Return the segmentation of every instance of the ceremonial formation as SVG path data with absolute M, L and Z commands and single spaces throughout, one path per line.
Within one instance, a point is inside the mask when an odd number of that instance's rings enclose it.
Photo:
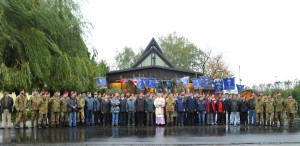
M 14 109 L 16 113 L 16 120 L 13 124 L 15 128 L 29 128 L 26 124 L 27 118 L 27 110 L 31 111 L 30 122 L 31 120 L 31 127 L 44 128 L 90 126 L 189 126 L 228 125 L 240 126 L 241 125 L 266 126 L 284 126 L 284 115 L 288 116 L 288 126 L 292 127 L 298 107 L 296 100 L 290 95 L 284 99 L 279 92 L 273 95 L 260 95 L 256 98 L 252 95 L 249 100 L 239 94 L 216 94 L 180 93 L 170 93 L 166 94 L 160 93 L 141 93 L 136 95 L 131 93 L 112 93 L 114 94 L 105 93 L 101 94 L 96 92 L 79 93 L 74 91 L 68 92 L 64 92 L 62 96 L 57 90 L 51 98 L 50 93 L 44 91 L 40 93 L 35 90 L 29 98 L 25 95 L 25 91 L 21 90 L 20 94 L 16 97 L 15 102 L 6 91 L 1 99 L 2 124 L 2 128 L 11 128 L 11 114 Z

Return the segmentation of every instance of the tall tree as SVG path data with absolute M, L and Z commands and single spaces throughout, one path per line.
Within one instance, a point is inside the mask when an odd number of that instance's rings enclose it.
M 166 35 L 168 36 L 163 36 L 159 38 L 159 42 L 163 52 L 166 57 L 176 68 L 184 70 L 193 70 L 197 71 L 200 69 L 199 62 L 199 58 L 202 54 L 202 52 L 196 45 L 192 43 L 186 38 L 181 36 L 177 36 L 176 32 L 171 34 Z
M 142 54 L 142 52 L 145 50 L 140 48 L 138 53 L 135 53 L 132 48 L 128 47 L 124 47 L 121 52 L 117 50 L 117 55 L 115 57 L 115 64 L 117 69 L 123 69 L 130 68 L 139 58 Z
M 223 54 L 219 54 L 215 56 L 214 56 L 209 59 L 205 68 L 206 69 L 205 73 L 214 79 L 221 79 L 223 77 L 229 77 L 233 76 L 233 74 L 229 69 L 229 67 L 225 62 L 223 58 Z
M 78 4 L 76 2 L 67 0 L 55 0 L 51 1 L 39 0 L 24 1 L 14 0 L 0 0 L 0 46 L 0 84 L 2 89 L 12 91 L 21 88 L 29 89 L 36 88 L 47 88 L 50 90 L 64 90 L 68 89 L 79 90 L 91 90 L 91 80 L 96 76 L 89 71 L 97 67 L 95 62 L 90 59 L 91 56 L 83 40 L 82 36 L 83 32 L 82 28 L 87 27 L 86 22 L 83 21 Z

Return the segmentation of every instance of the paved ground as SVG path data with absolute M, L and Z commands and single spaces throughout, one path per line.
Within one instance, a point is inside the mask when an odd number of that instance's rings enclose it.
M 176 144 L 183 145 L 300 145 L 300 122 L 298 119 L 293 129 L 286 126 L 282 127 L 266 127 L 244 126 L 240 126 L 236 127 L 232 126 L 208 126 L 200 127 L 196 126 L 190 127 L 141 127 L 143 126 L 135 127 L 87 127 L 83 128 L 79 127 L 75 128 L 64 128 L 42 129 L 30 128 L 25 130 L 21 129 L 4 129 L 0 130 L 0 143 L 9 145 L 13 144 L 24 145 L 73 145 L 126 145 L 124 144 L 133 145 L 146 145 L 150 144 L 159 145 L 172 145 Z

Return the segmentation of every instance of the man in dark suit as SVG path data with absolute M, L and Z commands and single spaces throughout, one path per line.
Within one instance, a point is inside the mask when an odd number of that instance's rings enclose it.
M 195 124 L 195 114 L 197 107 L 197 101 L 195 95 L 194 97 L 195 93 L 193 96 L 193 93 L 191 93 L 185 98 L 187 99 L 186 102 L 186 108 L 188 116 L 187 117 L 187 124 L 191 126 Z

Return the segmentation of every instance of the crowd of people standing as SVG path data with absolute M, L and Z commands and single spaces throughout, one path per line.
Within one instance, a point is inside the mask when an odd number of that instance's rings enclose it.
M 141 93 L 136 95 L 131 93 L 112 93 L 114 94 L 105 93 L 101 94 L 97 92 L 91 93 L 64 92 L 62 96 L 57 90 L 51 98 L 50 93 L 34 91 L 28 100 L 23 89 L 14 101 L 6 91 L 3 98 L 1 98 L 2 128 L 11 127 L 11 114 L 14 109 L 16 113 L 16 120 L 14 124 L 15 128 L 20 128 L 20 123 L 23 122 L 23 128 L 28 128 L 26 124 L 27 118 L 27 109 L 31 110 L 31 127 L 43 128 L 89 126 L 144 126 L 142 125 L 152 126 L 156 125 L 161 126 L 176 126 L 233 125 L 280 126 L 284 126 L 284 114 L 288 115 L 288 124 L 291 128 L 294 122 L 295 114 L 297 113 L 298 107 L 296 100 L 290 94 L 287 99 L 282 98 L 280 93 L 277 93 L 272 96 L 260 94 L 258 97 L 254 97 L 254 92 L 248 100 L 239 94 L 216 94 L 180 93 L 171 93 L 167 94 L 159 93 L 149 93 L 145 94 Z

